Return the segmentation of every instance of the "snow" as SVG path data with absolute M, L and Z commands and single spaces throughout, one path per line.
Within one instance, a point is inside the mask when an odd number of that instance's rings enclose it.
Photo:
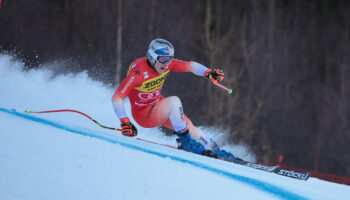
M 74 109 L 88 114 L 103 125 L 119 128 L 119 123 L 112 108 L 111 99 L 114 89 L 91 79 L 84 73 L 53 76 L 53 72 L 49 70 L 50 65 L 43 66 L 40 70 L 23 70 L 23 63 L 8 55 L 1 54 L 0 59 L 0 200 L 31 199 L 176 199 L 318 199 L 348 199 L 350 195 L 350 187 L 313 178 L 306 181 L 297 180 L 217 160 L 122 136 L 117 132 L 101 128 L 90 120 L 76 113 L 24 114 L 25 110 L 37 111 L 63 109 Z M 165 144 L 175 145 L 175 137 L 164 136 L 159 129 L 145 129 L 138 127 L 140 133 L 137 137 Z M 247 160 L 256 159 L 245 145 L 226 145 L 226 149 Z M 209 126 L 200 128 L 223 145 L 226 132 L 215 132 Z M 129 108 L 127 101 L 125 106 Z

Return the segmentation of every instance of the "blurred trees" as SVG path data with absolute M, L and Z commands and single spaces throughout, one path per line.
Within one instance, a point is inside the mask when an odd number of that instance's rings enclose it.
M 90 76 L 106 83 L 116 85 L 119 81 L 117 77 L 123 78 L 129 64 L 136 58 L 145 56 L 147 47 L 151 40 L 158 37 L 165 38 L 174 44 L 177 59 L 194 60 L 205 65 L 224 69 L 226 77 L 223 83 L 235 91 L 230 95 L 208 82 L 189 73 L 170 75 L 163 91 L 164 95 L 179 95 L 183 101 L 186 112 L 195 124 L 221 126 L 232 130 L 231 141 L 248 143 L 262 161 L 275 162 L 279 154 L 285 155 L 285 163 L 293 166 L 350 176 L 350 158 L 348 145 L 350 141 L 350 83 L 348 78 L 350 74 L 350 3 L 345 0 L 312 0 L 308 1 L 296 0 L 192 0 L 148 0 L 103 0 L 99 1 L 87 0 L 3 0 L 0 12 L 0 49 L 7 51 L 14 51 L 25 59 L 29 67 L 36 67 L 43 63 L 58 60 L 64 60 L 71 71 L 89 70 Z

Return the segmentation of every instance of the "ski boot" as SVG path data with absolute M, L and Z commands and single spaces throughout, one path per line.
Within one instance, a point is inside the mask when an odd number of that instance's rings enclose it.
M 227 161 L 232 161 L 230 162 L 237 160 L 241 160 L 241 159 L 235 156 L 231 153 L 224 150 L 221 150 L 215 142 L 213 140 L 213 143 L 212 152 L 216 155 L 218 159 L 226 160 Z
M 189 132 L 189 130 L 186 131 L 182 133 L 175 133 L 178 137 L 176 141 L 180 143 L 179 149 L 183 149 L 187 151 L 202 155 L 203 155 L 207 152 L 206 151 L 203 145 L 198 142 L 192 138 Z

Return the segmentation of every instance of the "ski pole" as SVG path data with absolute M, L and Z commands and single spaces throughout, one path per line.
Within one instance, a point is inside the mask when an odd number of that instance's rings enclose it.
M 214 84 L 225 90 L 230 94 L 232 93 L 232 89 L 230 89 L 216 82 L 213 82 Z
M 232 89 L 230 89 L 220 84 L 216 81 L 211 80 L 211 75 L 209 75 L 209 79 L 216 85 L 221 88 L 225 90 L 230 94 L 232 93 Z
M 34 113 L 46 113 L 63 112 L 72 112 L 80 114 L 86 117 L 91 120 L 98 125 L 103 128 L 109 129 L 112 130 L 121 131 L 121 129 L 109 127 L 103 125 L 98 122 L 92 118 L 88 115 L 79 111 L 68 109 L 64 109 L 62 110 L 55 110 L 43 111 L 39 111 L 35 112 L 35 111 L 26 110 L 25 113 L 29 114 Z

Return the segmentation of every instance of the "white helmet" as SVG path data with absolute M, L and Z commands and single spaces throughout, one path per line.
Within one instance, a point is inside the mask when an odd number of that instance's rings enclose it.
M 147 55 L 147 59 L 153 64 L 158 61 L 159 62 L 163 64 L 168 63 L 171 61 L 174 56 L 174 48 L 172 44 L 168 41 L 163 39 L 154 39 L 150 44 L 148 48 Z

